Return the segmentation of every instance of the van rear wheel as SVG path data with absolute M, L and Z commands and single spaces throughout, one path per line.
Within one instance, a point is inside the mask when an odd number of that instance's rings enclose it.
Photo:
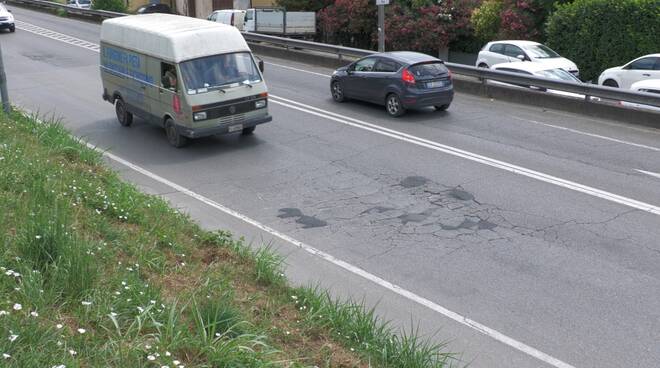
M 186 145 L 187 141 L 187 138 L 179 134 L 176 127 L 174 122 L 172 119 L 168 118 L 165 123 L 165 129 L 168 141 L 171 145 L 177 148 L 180 148 Z
M 115 109 L 117 118 L 120 125 L 127 127 L 131 125 L 133 121 L 133 115 L 126 110 L 126 105 L 120 97 L 115 100 Z
M 252 127 L 244 128 L 241 134 L 245 136 L 248 135 L 252 135 L 254 132 L 256 128 L 256 126 L 254 126 Z

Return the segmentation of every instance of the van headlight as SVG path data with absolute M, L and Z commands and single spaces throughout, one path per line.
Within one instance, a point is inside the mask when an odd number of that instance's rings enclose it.
M 195 121 L 203 120 L 207 119 L 207 112 L 197 112 L 196 114 L 195 112 L 193 117 Z
M 258 109 L 266 107 L 266 100 L 259 100 L 255 102 L 255 108 Z

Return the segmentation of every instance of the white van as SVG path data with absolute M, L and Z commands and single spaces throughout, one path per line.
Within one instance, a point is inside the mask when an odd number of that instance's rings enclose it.
M 131 125 L 134 115 L 165 128 L 168 140 L 175 147 L 183 146 L 187 139 L 234 132 L 252 134 L 256 126 L 273 120 L 268 113 L 267 88 L 262 75 L 263 62 L 257 62 L 239 31 L 234 27 L 189 17 L 155 13 L 142 15 L 128 16 L 105 20 L 101 28 L 101 49 L 100 58 L 104 100 L 114 104 L 119 123 L 124 126 Z
M 244 25 L 245 21 L 246 10 L 225 9 L 227 10 L 219 10 L 215 11 L 208 16 L 207 20 L 224 24 L 234 26 L 240 31 L 244 31 L 245 29 Z

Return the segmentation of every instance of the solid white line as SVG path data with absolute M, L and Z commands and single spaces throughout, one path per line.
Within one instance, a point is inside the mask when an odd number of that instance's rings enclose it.
M 251 218 L 199 194 L 132 163 L 109 152 L 105 151 L 103 155 L 135 171 L 220 211 L 256 227 L 311 254 L 372 282 L 418 304 L 422 305 L 455 321 L 516 349 L 546 363 L 558 368 L 576 368 L 571 365 L 527 345 L 484 325 L 443 307 L 429 300 L 340 259 L 267 226 Z M 93 149 L 98 148 L 87 142 L 87 146 Z
M 533 120 L 526 119 L 514 116 L 515 119 L 540 125 L 556 129 L 567 131 L 578 134 L 592 137 L 614 142 L 637 147 L 646 149 L 658 152 L 660 152 L 660 148 L 632 142 L 621 140 L 614 138 L 600 135 L 596 134 L 556 125 L 541 122 Z
M 637 169 L 634 169 L 637 171 L 641 173 L 642 173 L 658 178 L 660 178 L 660 174 L 658 173 L 651 172 Z
M 292 67 L 274 63 L 270 62 L 264 62 L 267 64 L 275 66 L 281 68 L 297 71 L 306 73 L 323 77 L 328 78 L 332 77 L 330 75 L 322 74 L 323 73 L 314 72 L 302 69 Z
M 579 192 L 644 211 L 656 215 L 660 215 L 660 207 L 595 188 L 536 171 L 453 147 L 387 128 L 318 108 L 274 95 L 270 95 L 272 103 L 278 104 L 283 106 L 361 129 L 365 130 L 406 142 L 477 162 L 493 167 Z

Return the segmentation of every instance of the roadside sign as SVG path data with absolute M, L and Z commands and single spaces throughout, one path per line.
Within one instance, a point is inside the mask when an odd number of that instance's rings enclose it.
M 380 6 L 381 5 L 389 5 L 390 1 L 391 0 L 376 0 L 376 5 Z

